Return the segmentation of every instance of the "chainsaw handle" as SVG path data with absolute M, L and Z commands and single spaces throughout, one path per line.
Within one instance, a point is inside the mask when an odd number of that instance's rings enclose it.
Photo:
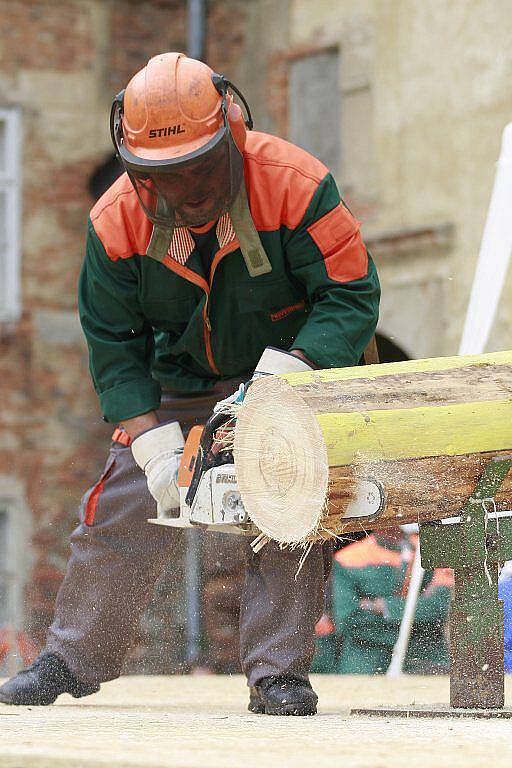
M 214 466 L 217 460 L 211 451 L 216 431 L 231 418 L 228 414 L 221 412 L 214 413 L 206 423 L 200 441 L 191 482 L 185 500 L 186 504 L 191 507 L 195 497 L 202 475 L 209 469 Z

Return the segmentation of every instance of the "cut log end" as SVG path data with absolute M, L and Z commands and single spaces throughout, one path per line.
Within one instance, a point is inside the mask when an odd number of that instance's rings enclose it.
M 326 445 L 319 425 L 312 411 L 286 381 L 273 376 L 263 378 L 253 383 L 237 416 L 234 439 L 234 458 L 237 471 L 237 481 L 244 505 L 251 519 L 264 534 L 281 543 L 298 544 L 308 540 L 318 531 L 327 499 L 329 472 Z

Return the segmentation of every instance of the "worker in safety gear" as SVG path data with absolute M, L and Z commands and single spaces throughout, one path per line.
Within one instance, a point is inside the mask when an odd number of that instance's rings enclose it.
M 71 554 L 44 650 L 36 663 L 0 688 L 0 701 L 13 704 L 51 704 L 65 690 L 77 698 L 97 691 L 101 683 L 118 677 L 141 613 L 150 599 L 156 579 L 183 539 L 178 529 L 146 524 L 156 510 L 174 510 L 179 504 L 175 477 L 186 433 L 193 424 L 206 422 L 216 403 L 233 393 L 258 368 L 264 374 L 357 364 L 373 334 L 378 316 L 379 286 L 375 268 L 362 241 L 358 223 L 344 205 L 329 170 L 310 154 L 279 138 L 253 131 L 247 104 L 247 117 L 233 98 L 234 86 L 207 66 L 178 52 L 154 56 L 114 101 L 110 120 L 113 142 L 125 172 L 93 207 L 90 216 L 85 260 L 79 284 L 79 313 L 89 349 L 90 371 L 105 419 L 116 427 L 101 479 L 82 498 L 79 525 L 71 536 Z M 240 613 L 241 661 L 250 689 L 250 710 L 257 713 L 314 715 L 317 699 L 307 678 L 314 648 L 314 628 L 323 606 L 324 550 L 315 544 L 297 576 L 302 551 L 281 550 L 271 542 L 256 555 L 249 550 Z
M 332 671 L 344 674 L 381 674 L 387 671 L 397 639 L 404 610 L 418 538 L 417 533 L 410 533 L 404 525 L 405 531 L 399 528 L 379 531 L 362 540 L 349 545 L 336 553 L 332 576 L 332 613 L 339 652 L 339 657 Z M 413 674 L 424 674 L 448 671 L 448 655 L 445 628 L 453 586 L 453 574 L 451 569 L 439 569 L 425 572 L 417 601 L 411 635 L 404 664 L 404 671 Z

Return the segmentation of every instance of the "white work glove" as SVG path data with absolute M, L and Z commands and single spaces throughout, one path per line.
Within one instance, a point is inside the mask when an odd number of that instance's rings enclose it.
M 266 347 L 259 361 L 256 366 L 253 376 L 253 380 L 265 375 L 280 374 L 309 371 L 313 369 L 311 365 L 292 353 L 272 347 Z
M 184 438 L 179 422 L 172 422 L 151 429 L 135 438 L 131 445 L 132 454 L 137 464 L 146 474 L 148 488 L 157 503 L 157 510 L 159 514 L 180 508 L 180 497 L 177 478 L 184 446 Z
M 250 382 L 240 384 L 239 388 L 235 393 L 220 401 L 216 404 L 213 410 L 214 414 L 219 412 L 234 403 L 242 403 L 249 383 L 263 376 L 269 375 L 299 372 L 313 370 L 312 366 L 292 353 L 272 347 L 266 347 L 257 364 Z

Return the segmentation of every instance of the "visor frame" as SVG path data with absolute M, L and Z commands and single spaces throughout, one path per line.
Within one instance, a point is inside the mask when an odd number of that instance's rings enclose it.
M 126 146 L 123 134 L 121 115 L 122 109 L 122 103 L 114 101 L 111 123 L 111 132 L 115 147 L 125 168 L 134 173 L 164 173 L 174 171 L 178 167 L 185 167 L 217 148 L 223 140 L 229 137 L 230 132 L 224 121 L 214 136 L 199 148 L 185 155 L 165 159 L 148 159 L 133 154 Z

